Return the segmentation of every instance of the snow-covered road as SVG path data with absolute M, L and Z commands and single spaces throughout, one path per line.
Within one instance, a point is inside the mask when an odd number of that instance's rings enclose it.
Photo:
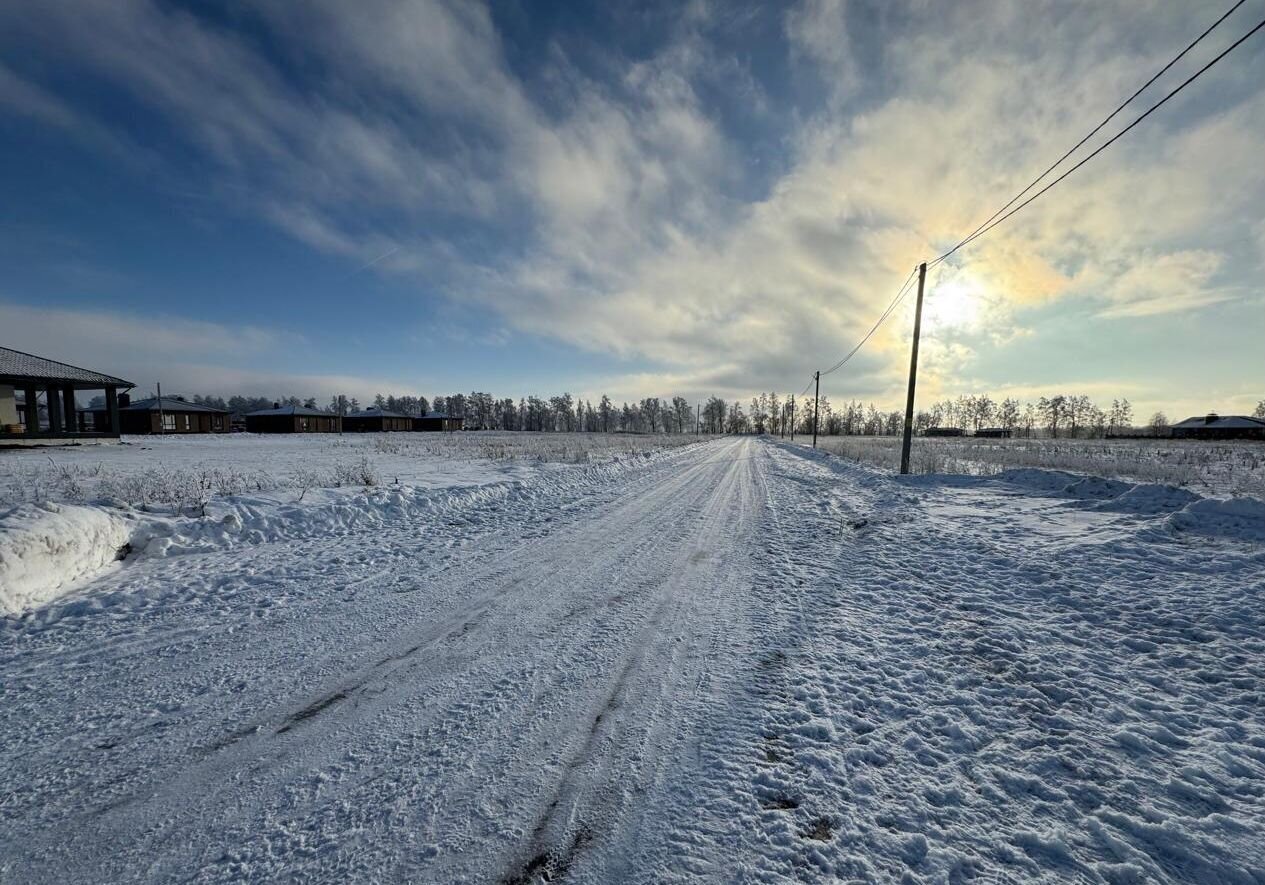
M 0 639 L 0 880 L 8 882 L 245 881 L 587 882 L 896 880 L 1265 882 L 1265 551 L 1247 528 L 1258 512 L 1229 509 L 1186 523 L 1155 506 L 1104 507 L 1129 489 L 1053 494 L 1049 472 L 998 480 L 899 480 L 771 440 L 730 437 L 676 451 L 624 470 L 587 470 L 584 482 L 549 476 L 510 495 L 469 494 L 420 516 L 407 506 L 365 525 L 123 563 L 51 617 L 6 620 Z

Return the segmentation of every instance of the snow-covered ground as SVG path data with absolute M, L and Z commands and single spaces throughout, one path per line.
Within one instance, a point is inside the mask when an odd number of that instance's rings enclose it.
M 126 536 L 133 551 L 119 562 L 70 553 L 80 578 L 70 590 L 0 623 L 0 882 L 176 881 L 661 882 L 710 881 L 1265 881 L 1265 503 L 1033 469 L 987 477 L 897 476 L 769 439 L 730 438 L 583 464 L 541 464 L 442 461 L 463 476 L 304 492 L 296 486 L 208 499 L 205 517 L 95 503 L 21 504 L 0 527 L 0 538 L 86 534 L 104 551 Z
M 0 451 L 0 506 L 23 502 L 80 502 L 112 497 L 136 506 L 198 505 L 209 497 L 261 493 L 294 500 L 307 489 L 402 485 L 433 488 L 520 478 L 535 475 L 543 465 L 603 463 L 694 443 L 697 437 L 624 434 L 555 434 L 486 432 L 456 433 L 266 435 L 124 436 L 120 445 L 52 447 Z
M 1246 494 L 1265 498 L 1265 444 L 1250 441 L 1134 440 L 1017 438 L 1010 440 L 964 437 L 960 438 L 917 438 L 912 445 L 911 466 L 914 473 L 951 473 L 987 475 L 1024 467 L 1073 471 L 1107 478 L 1180 486 L 1204 495 Z M 854 460 L 894 470 L 899 468 L 901 440 L 897 437 L 820 437 L 817 442 L 820 449 Z M 805 442 L 807 438 L 797 437 L 796 442 Z

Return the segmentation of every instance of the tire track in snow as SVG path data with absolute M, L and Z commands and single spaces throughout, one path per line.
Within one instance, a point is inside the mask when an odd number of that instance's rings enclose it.
M 715 573 L 713 561 L 697 558 L 701 528 L 715 522 L 718 483 L 734 475 L 733 455 L 744 445 L 733 441 L 707 446 L 646 478 L 628 483 L 628 493 L 552 528 L 526 548 L 510 539 L 502 552 L 470 569 L 430 577 L 383 574 L 383 580 L 431 584 L 427 592 L 460 602 L 439 608 L 438 618 L 422 625 L 403 623 L 355 656 L 366 663 L 339 677 L 346 651 L 304 665 L 311 672 L 331 671 L 323 684 L 203 743 L 201 761 L 154 769 L 133 785 L 129 801 L 110 800 L 97 816 L 28 843 L 26 857 L 41 857 L 67 881 L 132 876 L 143 856 L 149 879 L 194 875 L 209 881 L 305 871 L 355 875 L 354 851 L 401 878 L 492 873 L 521 851 L 533 819 L 544 819 L 541 797 L 555 794 L 585 810 L 585 842 L 608 835 L 631 799 L 597 802 L 604 790 L 651 776 L 655 757 L 677 740 L 680 722 L 659 722 L 649 731 L 633 719 L 642 702 L 670 711 L 683 693 L 682 680 L 697 688 L 715 640 L 692 645 L 694 624 L 712 597 L 682 598 Z M 323 839 L 332 839 L 333 854 L 308 851 Z M 400 825 L 414 833 L 408 840 L 392 836 Z M 681 569 L 693 575 L 693 583 L 673 579 Z M 728 554 L 721 539 L 714 542 L 721 559 Z M 485 853 L 471 857 L 472 837 Z M 529 517 L 522 528 L 538 534 Z
M 679 742 L 679 734 L 671 739 L 655 735 L 641 723 L 662 723 L 666 717 L 655 708 L 664 704 L 680 706 L 683 697 L 660 688 L 659 697 L 643 698 L 657 677 L 680 673 L 684 658 L 697 657 L 696 642 L 669 644 L 670 664 L 651 663 L 650 656 L 664 653 L 652 640 L 663 634 L 670 615 L 715 617 L 721 613 L 711 609 L 704 613 L 682 610 L 702 606 L 701 595 L 729 585 L 736 568 L 723 566 L 715 557 L 723 549 L 734 559 L 750 513 L 744 492 L 749 491 L 750 445 L 746 445 L 708 496 L 699 520 L 701 526 L 694 540 L 681 546 L 653 613 L 644 624 L 625 661 L 611 682 L 605 703 L 593 719 L 583 744 L 569 762 L 529 841 L 528 859 L 512 868 L 501 880 L 508 885 L 557 879 L 566 876 L 590 845 L 599 844 L 609 853 L 616 847 L 605 843 L 632 798 L 626 783 L 630 771 L 601 762 L 602 755 L 625 759 L 630 753 L 625 746 L 617 756 L 604 747 L 623 743 L 638 746 Z M 626 859 L 619 863 L 607 861 L 598 877 L 608 881 L 623 880 L 630 872 Z M 700 675 L 686 701 L 693 701 L 702 680 Z M 633 778 L 645 782 L 652 775 Z M 626 734 L 644 729 L 648 734 Z

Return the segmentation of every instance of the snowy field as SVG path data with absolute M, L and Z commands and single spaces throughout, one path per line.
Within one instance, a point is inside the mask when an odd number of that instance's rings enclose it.
M 529 882 L 1265 882 L 1265 503 L 1254 497 L 1202 497 L 1198 490 L 1023 468 L 988 476 L 905 476 L 765 438 L 721 438 L 669 449 L 632 439 L 547 441 L 489 455 L 476 433 L 418 443 L 459 449 L 391 451 L 395 439 L 163 441 L 75 452 L 77 491 L 29 493 L 36 453 L 0 454 L 11 507 L 0 511 L 0 584 L 10 610 L 0 628 L 0 882 L 314 881 Z M 154 497 L 137 507 L 123 479 L 167 471 L 224 471 L 267 480 L 209 492 L 191 509 Z M 375 481 L 347 472 L 368 458 Z
M 30 501 L 82 502 L 111 497 L 137 507 L 199 507 L 203 501 L 218 496 L 276 492 L 281 498 L 296 498 L 308 489 L 401 485 L 435 488 L 531 476 L 540 465 L 601 463 L 694 443 L 697 437 L 624 434 L 551 434 L 486 432 L 458 433 L 266 435 L 124 436 L 121 445 L 53 447 L 0 451 L 0 506 Z
M 1006 470 L 1028 467 L 1072 471 L 1106 478 L 1180 486 L 1205 495 L 1245 494 L 1265 498 L 1265 443 L 1241 441 L 1216 442 L 1169 440 L 1026 439 L 920 438 L 913 441 L 910 467 L 917 474 L 941 473 L 991 476 Z M 853 460 L 893 470 L 899 469 L 901 440 L 897 437 L 820 437 L 817 446 L 823 450 Z M 797 444 L 810 438 L 796 438 Z

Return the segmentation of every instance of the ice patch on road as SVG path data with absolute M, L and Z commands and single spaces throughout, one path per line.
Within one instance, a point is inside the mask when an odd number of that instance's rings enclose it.
M 49 504 L 22 505 L 0 516 L 0 614 L 16 614 L 51 601 L 116 561 L 123 546 L 128 543 L 131 529 L 127 521 L 101 507 Z

